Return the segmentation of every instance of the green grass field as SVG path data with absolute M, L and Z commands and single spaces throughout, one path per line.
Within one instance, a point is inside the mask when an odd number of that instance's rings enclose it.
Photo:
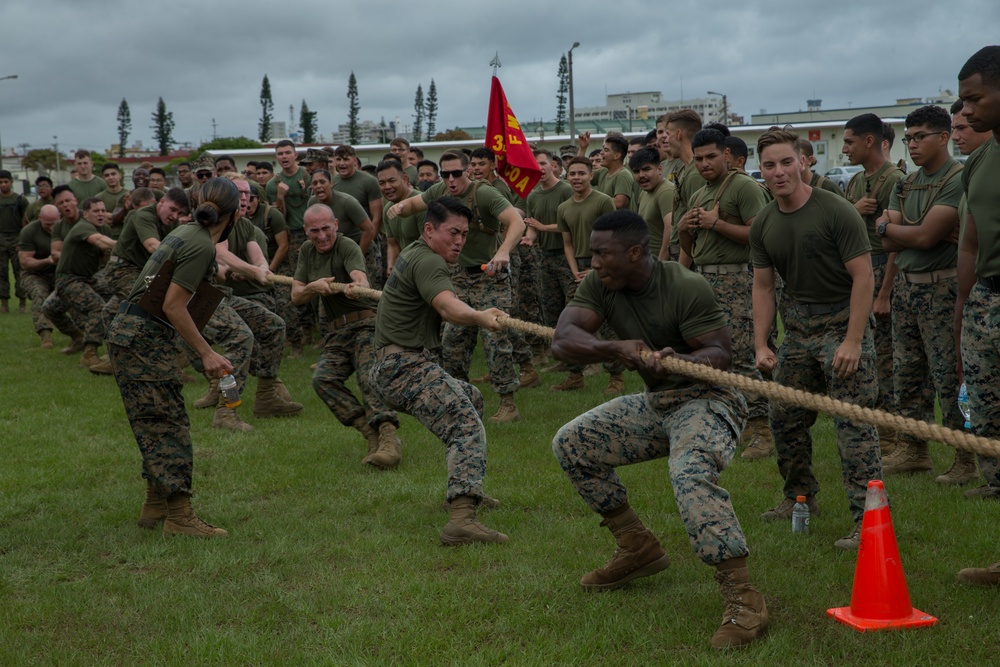
M 825 609 L 850 603 L 855 557 L 831 546 L 851 528 L 830 421 L 822 417 L 814 432 L 822 516 L 812 518 L 810 536 L 792 535 L 787 524 L 764 524 L 757 516 L 781 498 L 775 459 L 752 463 L 737 458 L 723 476 L 751 546 L 751 575 L 770 606 L 771 636 L 740 653 L 717 654 L 708 643 L 721 618 L 722 602 L 710 569 L 695 558 L 678 516 L 664 460 L 621 470 L 635 507 L 663 543 L 674 563 L 667 571 L 614 592 L 585 594 L 576 583 L 583 573 L 604 563 L 613 550 L 612 538 L 572 490 L 550 452 L 551 437 L 562 424 L 602 400 L 606 376 L 590 377 L 586 391 L 557 396 L 546 389 L 561 378 L 546 377 L 544 387 L 519 393 L 520 423 L 488 426 L 489 462 L 486 490 L 504 503 L 501 509 L 480 514 L 485 523 L 510 535 L 508 544 L 454 549 L 439 546 L 445 476 L 444 447 L 410 417 L 403 418 L 404 460 L 394 472 L 376 472 L 359 465 L 365 445 L 359 435 L 336 422 L 311 390 L 309 365 L 318 353 L 285 362 L 281 377 L 306 409 L 299 418 L 262 421 L 250 417 L 251 393 L 239 411 L 257 430 L 240 437 L 210 429 L 211 411 L 191 411 L 195 456 L 195 507 L 204 518 L 231 531 L 228 540 L 171 539 L 135 526 L 144 491 L 139 456 L 112 378 L 91 376 L 72 358 L 39 349 L 27 315 L 0 316 L 0 430 L 5 458 L 0 473 L 0 657 L 2 665 L 273 664 L 400 665 L 973 665 L 995 661 L 997 590 L 971 588 L 955 582 L 958 568 L 997 561 L 996 503 L 963 499 L 960 489 L 940 487 L 928 476 L 889 479 L 886 484 L 913 605 L 940 618 L 939 626 L 922 630 L 859 634 L 826 618 Z M 951 452 L 939 445 L 931 448 L 938 473 L 950 463 Z M 190 404 L 206 387 L 200 382 L 185 389 Z M 487 414 L 496 410 L 497 398 L 487 396 Z M 641 383 L 632 375 L 627 388 L 638 392 Z

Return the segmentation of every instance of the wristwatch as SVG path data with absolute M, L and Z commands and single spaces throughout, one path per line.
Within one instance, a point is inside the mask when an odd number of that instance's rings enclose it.
M 876 231 L 879 236 L 884 238 L 886 235 L 886 229 L 889 221 L 883 221 L 877 225 Z

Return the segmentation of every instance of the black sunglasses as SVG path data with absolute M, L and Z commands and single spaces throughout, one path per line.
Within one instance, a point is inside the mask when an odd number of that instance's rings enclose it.
M 462 175 L 466 173 L 466 169 L 456 169 L 458 170 L 444 171 L 439 171 L 442 179 L 446 180 L 450 177 L 453 178 L 458 179 L 462 177 Z

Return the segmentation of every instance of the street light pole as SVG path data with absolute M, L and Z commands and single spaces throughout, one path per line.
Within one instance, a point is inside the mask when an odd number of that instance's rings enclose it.
M 7 80 L 13 80 L 18 79 L 18 75 L 8 75 L 0 77 L 0 81 Z M 3 160 L 2 141 L 0 141 L 0 170 L 3 166 Z
M 569 90 L 569 129 L 572 142 L 576 142 L 575 123 L 574 94 L 573 72 L 572 55 L 573 50 L 581 45 L 579 42 L 574 42 L 568 53 L 568 68 Z
M 707 94 L 712 95 L 717 95 L 721 97 L 722 101 L 722 123 L 728 126 L 728 117 L 727 98 L 726 94 L 721 93 L 712 91 L 707 91 Z

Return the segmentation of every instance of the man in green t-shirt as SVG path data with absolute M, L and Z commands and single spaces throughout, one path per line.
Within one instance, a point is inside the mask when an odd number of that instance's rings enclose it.
M 38 219 L 31 222 L 21 230 L 18 240 L 18 258 L 22 271 L 21 276 L 22 286 L 32 304 L 32 317 L 34 329 L 41 339 L 41 348 L 50 350 L 53 346 L 52 335 L 53 325 L 61 332 L 82 345 L 82 334 L 64 310 L 53 313 L 54 319 L 47 318 L 43 310 L 43 303 L 54 290 L 55 271 L 57 260 L 51 253 L 51 231 L 60 218 L 59 210 L 54 205 L 45 205 L 39 210 Z
M 747 414 L 742 396 L 730 389 L 700 384 L 666 370 L 659 361 L 668 356 L 724 369 L 731 364 L 731 344 L 724 314 L 706 280 L 673 262 L 661 262 L 650 256 L 646 221 L 631 211 L 616 210 L 595 220 L 590 242 L 593 253 L 593 270 L 585 277 L 558 323 L 551 346 L 556 357 L 578 365 L 619 358 L 639 373 L 645 384 L 645 393 L 622 396 L 590 410 L 561 428 L 553 440 L 553 454 L 579 494 L 610 530 L 618 546 L 610 561 L 579 580 L 585 590 L 617 589 L 635 578 L 650 576 L 667 568 L 670 560 L 654 534 L 643 525 L 615 471 L 617 467 L 666 457 L 675 500 L 693 550 L 704 563 L 714 566 L 726 606 L 723 623 L 711 639 L 715 648 L 736 648 L 762 638 L 769 622 L 763 596 L 750 585 L 746 542 L 727 491 L 718 485 L 721 474 L 733 457 Z M 614 341 L 599 337 L 596 332 L 607 322 L 618 336 Z
M 389 207 L 386 212 L 390 218 L 411 216 L 426 209 L 430 202 L 445 196 L 459 198 L 473 213 L 473 220 L 465 243 L 453 269 L 453 284 L 460 299 L 477 309 L 499 308 L 509 313 L 513 304 L 509 272 L 511 257 L 525 230 L 524 222 L 513 206 L 495 189 L 485 183 L 473 183 L 468 176 L 469 159 L 463 152 L 448 151 L 440 158 L 440 169 L 444 180 L 419 195 L 411 197 Z M 492 388 L 500 397 L 500 408 L 490 419 L 497 424 L 520 419 L 513 393 L 519 388 L 518 375 L 515 370 L 510 339 L 505 331 L 482 330 L 483 345 Z M 480 329 L 459 324 L 449 324 L 445 326 L 442 366 L 451 375 L 466 382 Z
M 805 138 L 800 138 L 799 143 L 801 152 L 806 158 L 806 165 L 802 175 L 802 180 L 814 188 L 822 188 L 840 196 L 844 196 L 844 192 L 837 183 L 813 171 L 812 168 L 816 165 L 817 161 L 814 155 L 814 150 L 812 142 Z
M 123 209 L 123 200 L 128 193 L 122 183 L 122 176 L 119 164 L 112 162 L 108 162 L 101 166 L 102 178 L 108 186 L 95 196 L 102 200 L 109 215 L 108 232 L 112 238 L 117 239 L 123 229 L 121 224 L 114 224 L 115 219 L 123 221 L 119 209 Z
M 669 260 L 669 239 L 672 233 L 670 229 L 675 189 L 672 183 L 665 179 L 662 170 L 659 151 L 654 148 L 647 147 L 637 150 L 630 160 L 629 167 L 641 191 L 639 198 L 638 213 L 646 221 L 650 234 L 650 250 L 652 255 L 659 260 Z
M 575 282 L 565 255 L 562 236 L 558 228 L 557 210 L 559 205 L 573 196 L 573 187 L 558 177 L 551 152 L 545 149 L 535 149 L 534 155 L 538 163 L 541 174 L 537 185 L 527 198 L 527 216 L 524 222 L 530 230 L 526 233 L 534 236 L 534 242 L 541 252 L 541 304 L 544 324 L 554 327 L 569 297 L 571 287 Z
M 614 200 L 608 195 L 592 187 L 593 172 L 592 163 L 589 158 L 578 156 L 571 159 L 567 166 L 567 178 L 572 190 L 572 196 L 557 207 L 557 227 L 562 235 L 564 254 L 573 279 L 567 294 L 567 301 L 572 299 L 578 286 L 591 270 L 592 252 L 590 246 L 590 240 L 593 223 L 604 214 L 616 210 Z M 550 387 L 550 391 L 573 391 L 585 388 L 584 366 L 565 366 L 569 374 L 564 381 Z M 606 394 L 620 394 L 624 390 L 623 367 L 619 362 L 614 361 L 603 364 L 610 376 Z M 606 326 L 600 334 L 610 335 L 610 329 Z
M 864 219 L 871 249 L 871 258 L 875 283 L 874 292 L 873 313 L 875 317 L 874 338 L 878 384 L 877 408 L 893 412 L 897 407 L 893 385 L 891 296 L 897 273 L 894 253 L 886 253 L 876 230 L 876 222 L 888 206 L 891 194 L 904 174 L 883 155 L 882 147 L 885 125 L 877 115 L 868 113 L 853 117 L 845 125 L 842 151 L 852 165 L 861 165 L 864 169 L 852 176 L 845 190 L 845 196 Z M 883 454 L 888 455 L 895 443 L 895 431 L 879 430 L 880 445 Z
M 960 430 L 965 422 L 958 405 L 957 350 L 953 327 L 955 302 L 957 297 L 957 244 L 959 232 L 958 210 L 962 194 L 960 174 L 962 166 L 950 156 L 949 146 L 951 119 L 947 111 L 937 105 L 928 105 L 914 111 L 906 117 L 904 142 L 918 170 L 906 176 L 900 189 L 893 191 L 889 207 L 879 220 L 877 227 L 885 251 L 896 253 L 895 264 L 902 276 L 893 293 L 893 373 L 895 397 L 899 413 L 903 416 L 933 422 L 935 391 L 941 405 L 944 425 Z M 928 442 L 898 432 L 896 447 L 883 460 L 884 474 L 932 471 Z M 958 448 L 953 465 L 937 482 L 961 485 L 978 478 L 974 454 Z
M 786 386 L 826 395 L 863 407 L 873 407 L 877 390 L 870 319 L 873 288 L 870 248 L 862 218 L 844 198 L 803 183 L 801 173 L 805 159 L 797 144 L 796 133 L 773 128 L 758 139 L 757 152 L 763 178 L 774 198 L 757 216 L 751 228 L 750 241 L 754 269 L 753 306 L 756 358 L 759 369 L 773 371 L 774 380 Z M 770 404 L 770 423 L 778 459 L 778 470 L 784 480 L 783 501 L 761 516 L 766 520 L 790 520 L 797 495 L 805 495 L 815 514 L 819 484 L 812 470 L 812 441 L 810 430 L 818 417 L 815 411 L 775 401 Z M 838 418 L 835 422 L 843 479 L 855 528 L 833 546 L 847 550 L 858 550 L 868 481 L 882 477 L 878 435 L 873 425 Z M 777 355 L 767 344 L 775 314 L 775 272 L 783 278 L 785 286 L 781 305 L 785 336 Z
M 1000 168 L 1000 46 L 986 46 L 971 56 L 959 72 L 959 96 L 964 102 L 961 114 L 975 132 L 992 132 L 993 136 L 970 156 L 961 175 L 968 208 L 958 259 L 959 284 L 955 315 L 956 326 L 960 326 L 960 357 L 968 394 L 971 429 L 975 435 L 991 438 L 1000 438 L 1000 252 L 1000 190 L 997 186 Z M 1000 458 L 977 455 L 977 461 L 988 486 L 967 492 L 982 497 L 996 497 L 1000 492 Z M 982 585 L 1000 585 L 1000 561 L 986 568 L 963 569 L 958 576 L 961 581 Z
M 764 189 L 744 172 L 732 168 L 723 132 L 710 126 L 699 131 L 692 139 L 693 160 L 706 185 L 695 192 L 688 201 L 686 213 L 675 216 L 683 254 L 693 259 L 696 270 L 704 275 L 715 291 L 717 299 L 727 316 L 733 343 L 733 371 L 758 380 L 762 379 L 754 360 L 753 339 L 752 276 L 748 264 L 750 258 L 749 239 L 751 223 L 769 199 Z M 753 460 L 766 458 L 773 453 L 773 439 L 767 423 L 768 407 L 766 400 L 758 396 L 747 395 L 750 419 L 742 441 L 747 445 L 741 457 Z
M 30 202 L 25 197 L 13 191 L 13 178 L 11 172 L 0 169 L 0 313 L 9 313 L 10 286 L 9 281 L 10 272 L 14 273 L 15 281 L 14 295 L 20 300 L 20 312 L 25 313 L 25 300 L 26 294 L 21 285 L 21 271 L 18 261 L 18 236 L 23 226 L 23 221 Z
M 88 150 L 80 149 L 75 152 L 74 157 L 75 177 L 70 181 L 69 186 L 80 204 L 87 198 L 95 196 L 108 187 L 103 179 L 93 174 L 93 160 Z
M 80 365 L 87 368 L 100 362 L 96 352 L 102 341 L 104 329 L 100 313 L 110 293 L 104 278 L 97 276 L 104 253 L 112 249 L 116 242 L 103 232 L 107 215 L 103 202 L 94 196 L 84 200 L 81 206 L 82 220 L 77 221 L 65 236 L 56 269 L 55 290 L 44 302 L 43 309 L 48 319 L 53 320 L 65 312 L 64 307 L 73 308 L 78 315 L 83 334 L 84 347 Z
M 690 109 L 683 109 L 669 114 L 664 119 L 664 128 L 671 155 L 678 165 L 669 176 L 676 189 L 671 223 L 670 250 L 670 258 L 679 262 L 684 266 L 690 267 L 692 261 L 690 256 L 682 252 L 680 246 L 678 221 L 687 210 L 692 195 L 706 184 L 699 172 L 695 162 L 691 143 L 694 137 L 702 128 L 702 120 L 698 113 Z
M 333 414 L 343 425 L 357 429 L 367 440 L 367 454 L 361 463 L 382 469 L 394 468 L 401 459 L 400 443 L 396 433 L 400 423 L 396 413 L 385 406 L 373 392 L 370 383 L 370 370 L 374 363 L 375 301 L 367 298 L 356 299 L 332 290 L 331 281 L 369 288 L 365 267 L 365 260 L 358 244 L 337 232 L 337 221 L 330 208 L 320 205 L 315 205 L 306 211 L 304 221 L 307 240 L 302 247 L 290 298 L 295 305 L 302 305 L 318 298 L 324 311 L 327 328 L 323 350 L 312 378 L 312 386 Z M 345 385 L 351 374 L 355 374 L 362 397 L 361 402 Z
M 53 182 L 50 177 L 42 175 L 35 179 L 35 185 L 37 196 L 36 200 L 30 204 L 25 212 L 22 222 L 23 226 L 39 218 L 40 210 L 43 206 L 54 203 L 52 198 Z
M 335 171 L 332 181 L 333 189 L 352 196 L 359 202 L 372 223 L 375 235 L 372 246 L 366 254 L 367 272 L 374 288 L 379 288 L 384 284 L 385 272 L 386 239 L 383 230 L 383 201 L 381 192 L 376 178 L 360 169 L 358 159 L 354 148 L 345 144 L 337 147 L 333 153 L 333 164 Z
M 389 219 L 387 215 L 383 215 L 384 229 L 387 239 L 387 250 L 386 273 L 390 274 L 395 262 L 402 250 L 420 237 L 425 216 L 425 212 L 421 211 L 412 216 Z M 380 162 L 376 169 L 376 180 L 383 198 L 385 209 L 408 198 L 420 194 L 412 186 L 400 161 L 386 159 Z
M 457 198 L 446 196 L 430 200 L 425 206 L 426 216 L 421 238 L 403 250 L 387 282 L 378 305 L 375 327 L 375 362 L 370 371 L 370 378 L 375 394 L 389 407 L 412 415 L 445 444 L 448 475 L 446 498 L 451 517 L 439 536 L 443 544 L 456 546 L 475 542 L 504 543 L 508 537 L 483 525 L 476 519 L 476 508 L 483 499 L 483 482 L 486 470 L 486 433 L 482 422 L 483 398 L 478 388 L 447 373 L 438 363 L 441 345 L 441 320 L 466 326 L 487 328 L 494 332 L 502 331 L 499 318 L 507 314 L 496 308 L 477 310 L 458 299 L 447 264 L 459 261 L 474 213 Z M 393 215 L 408 213 L 403 201 Z M 441 165 L 445 171 L 452 172 L 450 160 Z M 449 172 L 449 182 L 456 178 Z

